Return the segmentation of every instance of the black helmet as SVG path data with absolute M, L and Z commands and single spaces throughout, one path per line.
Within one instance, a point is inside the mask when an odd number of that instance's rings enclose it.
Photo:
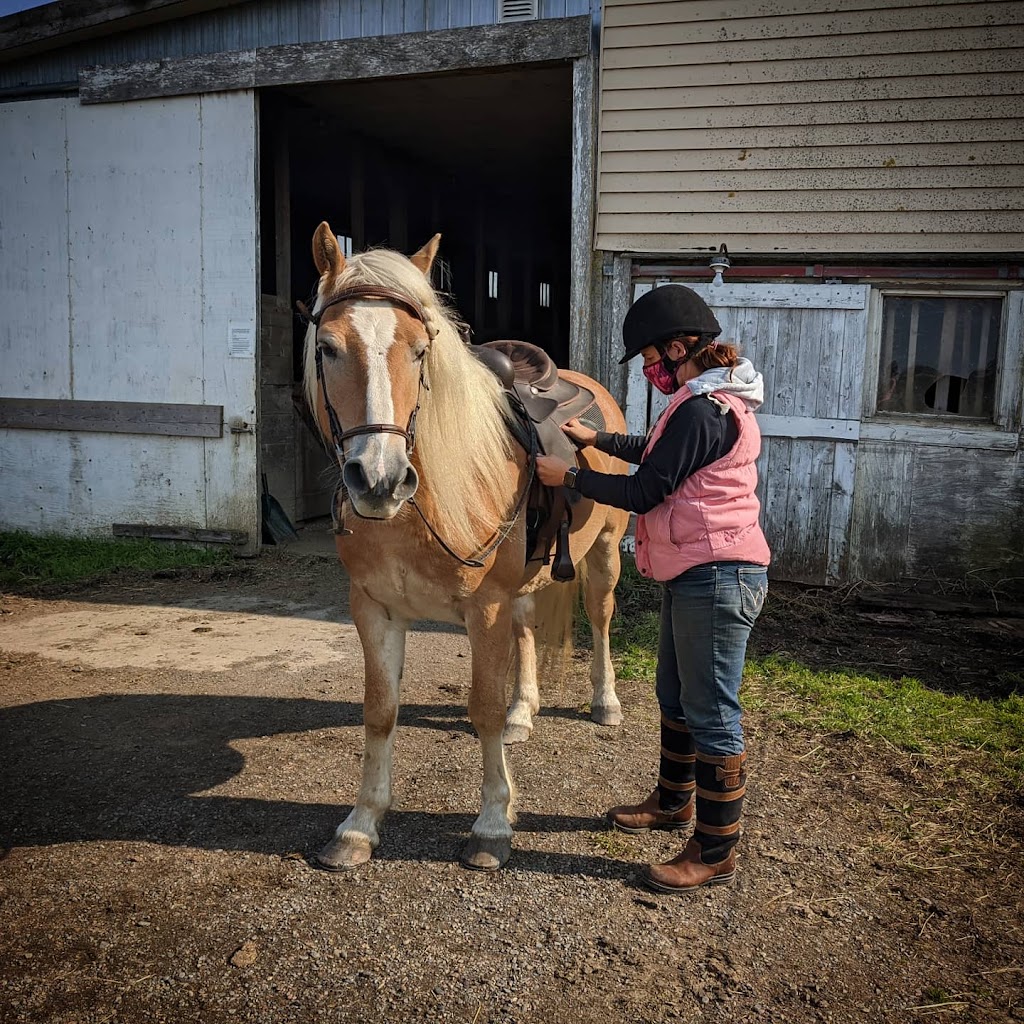
M 653 288 L 634 302 L 627 312 L 622 329 L 625 353 L 619 364 L 626 362 L 648 346 L 658 346 L 685 335 L 697 335 L 703 343 L 693 348 L 687 359 L 720 334 L 722 329 L 712 311 L 702 298 L 690 288 L 675 283 Z

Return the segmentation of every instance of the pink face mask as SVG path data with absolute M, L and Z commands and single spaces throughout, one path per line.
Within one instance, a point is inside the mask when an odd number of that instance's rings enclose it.
M 669 370 L 664 364 L 663 359 L 643 368 L 643 373 L 646 379 L 658 390 L 662 393 L 668 395 L 675 393 L 679 386 L 676 379 L 676 374 L 674 370 Z

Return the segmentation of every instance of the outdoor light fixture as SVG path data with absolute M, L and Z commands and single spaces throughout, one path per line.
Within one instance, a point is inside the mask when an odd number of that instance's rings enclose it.
M 714 272 L 714 277 L 711 284 L 717 286 L 723 284 L 723 272 L 729 268 L 731 264 L 725 243 L 722 243 L 717 253 L 712 256 L 709 265 Z

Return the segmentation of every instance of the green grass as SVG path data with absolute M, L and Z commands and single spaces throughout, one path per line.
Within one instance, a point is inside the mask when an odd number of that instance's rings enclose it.
M 104 540 L 56 536 L 35 536 L 21 532 L 0 533 L 0 587 L 19 588 L 44 584 L 64 584 L 93 578 L 120 569 L 156 570 L 174 568 L 223 564 L 232 561 L 231 552 L 223 549 L 210 550 L 184 545 L 132 539 Z
M 826 733 L 838 733 L 883 740 L 906 751 L 935 755 L 952 748 L 977 752 L 987 761 L 993 774 L 1014 785 L 1024 785 L 1024 694 L 1014 693 L 1003 699 L 985 700 L 931 690 L 913 677 L 893 679 L 861 674 L 838 666 L 833 671 L 815 671 L 792 661 L 772 657 L 747 660 L 742 700 L 747 708 Z
M 742 697 L 745 708 L 822 733 L 852 735 L 891 744 L 906 751 L 937 755 L 956 750 L 977 752 L 985 766 L 986 774 L 1012 786 L 1024 786 L 1024 693 L 1014 693 L 1003 699 L 985 700 L 933 691 L 914 678 L 893 679 L 860 672 L 838 665 L 824 672 L 775 656 L 747 661 Z M 653 681 L 656 663 L 660 593 L 657 586 L 631 572 L 623 572 L 623 582 L 617 595 L 620 612 L 613 624 L 612 649 L 620 679 Z

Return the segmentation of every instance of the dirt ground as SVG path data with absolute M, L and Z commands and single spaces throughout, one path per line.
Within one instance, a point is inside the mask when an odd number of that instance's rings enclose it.
M 162 1022 L 601 1022 L 1024 1021 L 1024 921 L 1022 917 L 1024 806 L 1020 793 L 989 793 L 942 780 L 935 766 L 906 753 L 846 736 L 820 735 L 753 713 L 746 717 L 751 772 L 737 883 L 684 898 L 655 896 L 637 885 L 637 865 L 676 854 L 681 841 L 663 833 L 630 837 L 606 830 L 604 808 L 648 793 L 656 769 L 656 708 L 647 684 L 620 683 L 626 723 L 616 730 L 594 727 L 586 716 L 586 661 L 577 657 L 568 680 L 550 689 L 532 740 L 508 755 L 519 790 L 519 819 L 511 864 L 496 876 L 466 872 L 456 859 L 479 805 L 479 754 L 466 714 L 469 645 L 461 632 L 425 625 L 411 635 L 395 766 L 396 800 L 374 861 L 350 875 L 314 871 L 305 859 L 328 839 L 358 790 L 361 750 L 361 652 L 346 610 L 344 574 L 333 561 L 273 555 L 229 569 L 121 576 L 99 585 L 0 599 L 0 1021 L 87 1024 Z M 751 644 L 756 652 L 779 651 L 812 665 L 845 664 L 919 677 L 930 686 L 994 697 L 1024 665 L 1024 620 L 1003 614 L 955 616 L 866 605 L 846 596 L 775 586 Z

